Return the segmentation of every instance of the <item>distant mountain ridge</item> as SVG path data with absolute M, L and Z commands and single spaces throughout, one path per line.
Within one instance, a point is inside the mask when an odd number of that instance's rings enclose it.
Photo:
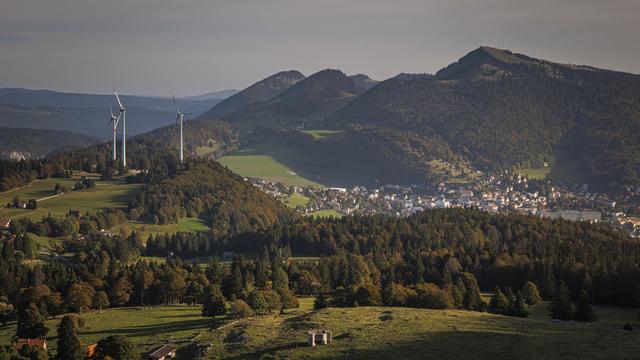
M 233 89 L 226 89 L 228 90 L 223 90 L 211 92 L 199 95 L 181 97 L 181 99 L 186 100 L 198 101 L 207 100 L 222 100 L 234 95 L 240 91 Z
M 304 78 L 303 74 L 294 70 L 290 70 L 277 73 L 262 80 L 235 94 L 215 105 L 209 110 L 202 114 L 199 118 L 207 120 L 219 120 L 236 111 L 242 110 L 257 103 L 269 100 L 279 95 Z
M 42 157 L 54 152 L 59 152 L 75 148 L 87 146 L 100 142 L 99 138 L 83 134 L 59 130 L 43 130 L 0 127 L 0 159 L 10 159 L 14 160 L 36 158 Z
M 50 129 L 71 131 L 106 138 L 110 137 L 111 132 L 106 125 L 109 118 L 109 107 L 116 108 L 114 96 L 109 94 L 103 95 L 56 92 L 51 90 L 34 90 L 18 88 L 5 88 L 0 90 L 0 126 L 40 129 Z M 175 109 L 171 97 L 162 98 L 156 97 L 130 96 L 122 93 L 122 100 L 129 110 L 127 114 L 127 132 L 132 135 L 146 132 L 171 123 L 175 120 Z M 216 99 L 190 100 L 178 99 L 181 109 L 184 113 L 193 113 L 195 117 L 220 101 Z

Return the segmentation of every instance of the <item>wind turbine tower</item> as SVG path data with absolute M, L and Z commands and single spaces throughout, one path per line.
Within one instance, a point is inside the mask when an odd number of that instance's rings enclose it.
M 183 123 L 184 115 L 188 115 L 191 113 L 181 113 L 178 106 L 174 96 L 173 95 L 173 100 L 176 110 L 177 115 L 176 122 L 179 122 L 180 130 L 180 153 L 179 155 L 180 161 L 182 164 L 184 160 L 183 151 L 184 147 L 183 134 Z
M 118 104 L 119 106 L 119 112 L 120 112 L 119 116 L 122 115 L 123 125 L 122 142 L 123 142 L 122 146 L 123 168 L 126 168 L 127 164 L 126 157 L 126 114 L 127 108 L 123 106 L 122 102 L 120 100 L 116 90 L 114 88 L 114 93 Z
M 112 159 L 115 161 L 117 159 L 116 146 L 116 138 L 117 126 L 119 122 L 120 116 L 119 117 L 119 113 L 117 117 L 113 114 L 113 111 L 111 107 L 111 117 L 110 122 L 112 123 L 113 131 L 113 152 Z

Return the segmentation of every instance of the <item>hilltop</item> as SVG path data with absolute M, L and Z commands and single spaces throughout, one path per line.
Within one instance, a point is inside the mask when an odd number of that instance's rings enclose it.
M 200 120 L 212 120 L 221 119 L 237 111 L 244 110 L 254 104 L 269 100 L 277 96 L 304 78 L 304 75 L 297 71 L 292 70 L 277 73 L 266 78 L 231 96 L 222 101 L 200 116 Z

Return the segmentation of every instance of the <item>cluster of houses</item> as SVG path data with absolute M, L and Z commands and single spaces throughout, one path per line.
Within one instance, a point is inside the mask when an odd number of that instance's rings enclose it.
M 633 237 L 640 237 L 640 217 L 633 217 L 627 216 L 622 213 L 618 213 L 615 217 L 615 223 L 622 228 L 630 233 Z
M 602 222 L 605 214 L 609 220 L 610 214 L 615 224 L 614 209 L 617 204 L 606 195 L 590 191 L 588 185 L 580 185 L 572 188 L 548 185 L 542 188 L 537 184 L 532 184 L 525 176 L 507 171 L 498 174 L 482 176 L 469 183 L 440 183 L 436 188 L 417 185 L 384 185 L 376 187 L 356 186 L 349 188 L 319 188 L 292 186 L 267 182 L 259 179 L 247 179 L 255 186 L 277 198 L 285 198 L 294 193 L 301 193 L 310 199 L 308 203 L 297 208 L 302 214 L 310 214 L 322 210 L 332 210 L 344 214 L 372 215 L 381 213 L 404 217 L 429 209 L 456 208 L 476 208 L 491 212 L 517 212 L 549 218 L 560 218 L 573 221 Z M 632 219 L 619 223 L 633 234 L 640 232 L 635 221 Z M 628 190 L 632 192 L 636 190 L 640 193 L 640 188 Z

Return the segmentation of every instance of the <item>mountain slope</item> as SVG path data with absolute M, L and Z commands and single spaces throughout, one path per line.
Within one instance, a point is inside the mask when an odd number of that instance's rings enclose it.
M 328 69 L 313 74 L 297 82 L 277 95 L 236 108 L 233 113 L 228 113 L 224 118 L 231 123 L 243 134 L 254 132 L 257 126 L 266 126 L 281 129 L 292 129 L 312 126 L 328 118 L 339 109 L 343 107 L 361 93 L 369 82 L 359 75 L 360 86 L 357 85 L 355 79 L 338 70 Z M 218 108 L 224 106 L 224 102 L 211 109 L 213 113 Z M 251 90 L 250 86 L 246 91 Z
M 221 119 L 234 112 L 244 109 L 249 106 L 258 103 L 269 100 L 280 94 L 304 78 L 304 75 L 299 72 L 294 70 L 290 70 L 277 73 L 254 84 L 234 95 L 222 101 L 209 110 L 202 114 L 198 119 L 205 120 L 212 120 Z
M 19 128 L 12 128 L 0 127 L 0 159 L 21 159 L 42 157 L 52 152 L 56 152 L 89 145 L 100 142 L 100 139 L 92 136 L 67 131 L 53 130 L 39 130 Z
M 327 122 L 347 127 L 373 127 L 396 131 L 410 131 L 426 139 L 442 139 L 461 156 L 479 168 L 487 170 L 515 166 L 540 166 L 544 162 L 554 163 L 561 155 L 587 169 L 587 175 L 583 180 L 598 186 L 611 186 L 617 183 L 637 184 L 640 178 L 640 139 L 631 135 L 640 131 L 640 76 L 598 69 L 592 67 L 558 64 L 502 50 L 483 47 L 470 53 L 430 78 L 392 78 L 375 86 L 341 110 Z

